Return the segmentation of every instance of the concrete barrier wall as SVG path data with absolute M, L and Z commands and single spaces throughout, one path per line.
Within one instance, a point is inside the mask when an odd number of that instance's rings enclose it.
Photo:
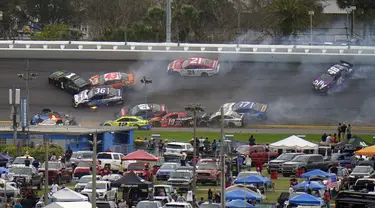
M 57 59 L 84 59 L 107 60 L 170 60 L 194 56 L 198 56 L 216 59 L 223 61 L 267 62 L 303 62 L 328 63 L 343 60 L 357 64 L 375 64 L 375 47 L 349 46 L 319 46 L 297 45 L 248 45 L 226 44 L 188 44 L 166 43 L 106 42 L 65 41 L 0 41 L 0 58 Z

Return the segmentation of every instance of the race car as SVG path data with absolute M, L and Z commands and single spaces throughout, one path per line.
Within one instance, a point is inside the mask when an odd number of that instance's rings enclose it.
M 197 76 L 206 77 L 215 75 L 219 73 L 220 69 L 220 65 L 218 60 L 213 60 L 206 58 L 193 57 L 186 60 L 176 60 L 169 64 L 167 69 L 167 73 L 170 75 L 189 76 Z
M 194 122 L 193 117 L 188 116 L 187 113 L 183 112 L 171 112 L 173 113 L 168 113 L 168 114 L 162 117 L 156 117 L 151 119 L 150 122 L 151 123 L 153 127 L 190 127 L 194 125 Z
M 115 89 L 111 87 L 100 87 L 96 88 L 92 88 L 91 90 L 85 90 L 79 93 L 80 94 L 75 94 L 73 98 L 73 107 L 78 108 L 84 107 L 88 107 L 95 108 L 99 106 L 108 106 L 112 105 L 123 104 L 123 97 L 122 90 L 120 89 Z
M 266 120 L 267 118 L 266 113 L 268 106 L 267 104 L 264 104 L 251 101 L 240 101 L 238 102 L 233 104 L 232 109 L 232 110 L 240 115 L 242 115 L 243 118 L 245 123 L 250 121 L 253 120 Z
M 135 79 L 134 74 L 130 74 L 119 72 L 111 72 L 102 75 L 98 75 L 92 76 L 89 80 L 92 86 L 96 86 L 107 85 L 117 89 L 126 88 L 133 88 L 135 85 Z
M 315 79 L 312 83 L 312 87 L 313 91 L 323 93 L 327 93 L 334 88 L 340 86 L 344 83 L 348 81 L 353 74 L 354 70 L 353 69 L 353 65 L 347 62 L 342 61 L 339 63 L 335 64 L 328 68 L 325 72 Z
M 139 105 L 131 106 L 127 106 L 123 107 L 119 113 L 117 115 L 117 119 L 118 117 L 127 116 L 137 116 L 147 120 L 156 117 L 161 117 L 167 114 L 168 110 L 166 105 L 164 104 L 137 104 Z
M 56 87 L 61 89 L 67 92 L 74 94 L 78 93 L 86 89 L 90 89 L 90 83 L 88 82 L 80 76 L 77 74 L 63 70 L 61 71 L 57 71 L 51 74 L 48 78 L 49 85 L 50 84 L 57 86 Z
M 224 123 L 225 127 L 233 128 L 238 127 L 243 127 L 244 125 L 243 119 L 242 115 L 239 114 L 231 110 L 227 110 L 226 112 L 224 109 Z M 220 126 L 221 122 L 221 113 L 220 111 L 211 115 L 210 119 L 209 120 L 209 125 L 213 127 Z
M 41 112 L 34 115 L 30 122 L 31 125 L 77 125 L 77 123 L 74 117 L 70 116 L 70 115 L 58 112 L 53 112 L 49 109 L 43 109 Z
M 122 126 L 137 127 L 138 129 L 147 130 L 151 129 L 152 126 L 148 121 L 136 116 L 124 116 L 112 121 L 107 121 L 102 125 L 105 126 Z

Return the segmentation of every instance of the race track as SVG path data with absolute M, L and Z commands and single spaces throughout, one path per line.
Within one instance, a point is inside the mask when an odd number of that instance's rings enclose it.
M 326 96 L 314 94 L 311 90 L 311 81 L 329 65 L 321 65 L 262 63 L 221 63 L 221 75 L 215 77 L 203 78 L 188 78 L 166 76 L 166 70 L 167 62 L 91 61 L 30 60 L 30 70 L 39 74 L 36 80 L 30 81 L 31 113 L 35 113 L 44 108 L 48 108 L 74 115 L 79 122 L 100 122 L 110 119 L 119 111 L 120 107 L 99 108 L 95 113 L 88 109 L 72 109 L 72 96 L 48 84 L 47 78 L 50 73 L 59 69 L 63 69 L 78 73 L 87 78 L 95 74 L 113 71 L 123 71 L 128 72 L 135 71 L 138 80 L 144 76 L 151 78 L 153 83 L 147 86 L 147 90 L 139 83 L 135 92 L 126 93 L 126 105 L 145 103 L 145 96 L 147 92 L 147 103 L 165 103 L 171 111 L 183 110 L 184 106 L 190 103 L 201 103 L 209 111 L 215 111 L 219 109 L 220 105 L 226 102 L 245 100 L 252 100 L 269 104 L 268 120 L 256 124 L 287 124 L 310 125 L 336 125 L 338 121 L 346 121 L 357 125 L 372 126 L 375 122 L 375 97 L 375 72 L 371 66 L 361 66 L 346 88 L 339 92 Z M 0 60 L 1 75 L 0 80 L 0 94 L 2 98 L 0 102 L 0 120 L 9 120 L 10 108 L 8 101 L 8 88 L 19 87 L 25 93 L 25 82 L 18 78 L 16 74 L 25 72 L 26 60 Z

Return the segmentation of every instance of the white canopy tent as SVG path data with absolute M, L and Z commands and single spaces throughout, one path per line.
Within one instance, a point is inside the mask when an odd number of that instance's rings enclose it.
M 319 145 L 308 141 L 299 137 L 293 135 L 274 143 L 270 144 L 269 147 L 271 149 L 293 150 L 314 150 L 314 152 L 317 152 L 319 147 Z
M 84 208 L 92 208 L 92 204 L 89 202 L 56 202 L 52 203 L 44 207 L 45 208 L 71 208 L 75 207 Z
M 54 202 L 81 202 L 88 201 L 88 197 L 85 196 L 72 190 L 68 188 L 65 188 L 58 191 L 51 196 L 51 200 Z M 80 208 L 82 208 L 81 206 Z

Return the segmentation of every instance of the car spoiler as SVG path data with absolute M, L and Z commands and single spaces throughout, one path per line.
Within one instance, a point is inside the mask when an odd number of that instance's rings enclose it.
M 342 60 L 340 60 L 340 63 L 350 65 L 348 66 L 353 67 L 353 64 L 350 63 Z

